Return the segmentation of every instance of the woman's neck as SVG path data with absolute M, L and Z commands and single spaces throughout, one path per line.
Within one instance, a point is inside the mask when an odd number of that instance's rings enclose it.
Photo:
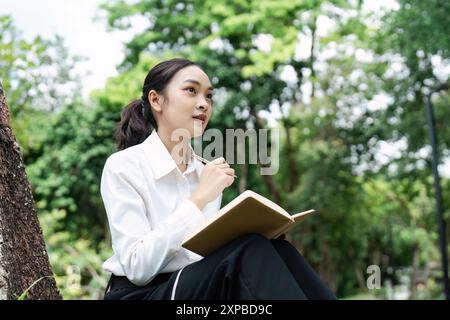
M 189 139 L 181 139 L 181 137 L 179 141 L 173 141 L 171 138 L 171 134 L 165 130 L 158 128 L 157 133 L 160 139 L 172 157 L 175 162 L 183 173 L 187 167 L 187 159 L 186 157 L 189 150 Z M 185 155 L 184 158 L 180 155 Z

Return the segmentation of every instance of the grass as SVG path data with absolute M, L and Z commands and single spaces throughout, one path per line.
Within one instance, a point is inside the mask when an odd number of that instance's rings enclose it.
M 54 276 L 43 276 L 35 281 L 19 296 L 17 300 L 25 300 L 27 298 L 28 294 L 28 293 L 37 283 L 45 278 L 52 277 Z

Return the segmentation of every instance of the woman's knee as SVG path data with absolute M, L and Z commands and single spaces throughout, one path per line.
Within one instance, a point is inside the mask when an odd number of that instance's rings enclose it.
M 249 243 L 257 245 L 265 245 L 270 244 L 270 241 L 264 236 L 260 234 L 254 233 L 250 233 L 243 235 L 236 239 L 238 243 Z
M 256 246 L 261 247 L 267 247 L 269 246 L 275 248 L 277 252 L 282 252 L 286 254 L 294 254 L 301 255 L 301 254 L 294 245 L 292 245 L 289 241 L 285 240 L 277 239 L 269 240 L 264 236 L 260 234 L 254 233 L 250 233 L 242 236 L 236 239 L 236 243 L 245 245 L 245 247 L 252 247 Z
M 262 235 L 254 233 L 250 233 L 242 236 L 237 239 L 236 246 L 237 252 L 244 256 L 263 256 L 267 258 L 276 253 L 272 244 L 271 241 Z
M 277 250 L 277 251 L 292 252 L 297 252 L 299 255 L 300 253 L 295 246 L 288 241 L 283 239 L 275 239 L 270 241 L 273 245 Z
M 277 252 L 284 260 L 289 259 L 297 259 L 304 260 L 304 258 L 300 251 L 292 244 L 288 241 L 286 240 L 274 239 L 276 240 L 271 240 L 273 246 Z

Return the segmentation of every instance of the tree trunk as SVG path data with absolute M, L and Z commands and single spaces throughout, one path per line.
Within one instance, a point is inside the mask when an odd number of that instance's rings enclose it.
M 240 172 L 238 190 L 239 194 L 243 193 L 247 188 L 248 170 L 248 164 L 247 162 L 239 165 L 240 169 L 241 169 Z
M 311 46 L 310 50 L 311 54 L 310 59 L 311 79 L 311 106 L 312 108 L 313 101 L 315 97 L 315 92 L 316 88 L 315 84 L 316 80 L 316 75 L 314 67 L 315 57 L 315 42 L 317 41 L 316 37 L 317 23 L 317 18 L 315 18 L 313 24 L 311 28 Z
M 287 159 L 290 173 L 288 181 L 288 191 L 291 192 L 297 187 L 299 179 L 299 175 L 296 162 L 295 159 L 295 153 L 293 149 L 293 144 L 290 133 L 291 125 L 288 121 L 283 121 L 283 126 L 285 130 L 286 138 L 286 145 Z
M 283 205 L 282 203 L 283 199 L 281 195 L 281 193 L 274 180 L 272 175 L 262 175 L 263 180 L 265 183 L 268 190 L 273 196 L 273 201 L 282 206 Z M 257 115 L 254 108 L 250 108 L 250 114 L 252 114 L 255 118 L 254 126 L 256 131 L 263 128 L 264 127 L 263 120 L 262 118 Z M 261 164 L 257 162 L 258 168 L 261 168 Z
M 413 300 L 417 299 L 417 287 L 419 275 L 420 261 L 420 254 L 418 245 L 415 245 L 413 249 L 413 266 L 410 283 L 410 295 L 408 299 Z
M 273 201 L 282 206 L 283 205 L 282 201 L 283 201 L 281 194 L 281 193 L 278 189 L 272 175 L 262 175 L 263 180 L 265 183 L 267 187 L 269 192 L 273 195 Z
M 4 95 L 3 88 L 0 81 L 0 299 L 16 299 L 23 293 L 38 279 L 46 277 L 39 281 L 28 291 L 27 299 L 61 299 L 52 271 L 42 233 L 39 223 L 31 188 L 26 175 L 25 168 L 19 146 L 9 125 L 9 114 Z

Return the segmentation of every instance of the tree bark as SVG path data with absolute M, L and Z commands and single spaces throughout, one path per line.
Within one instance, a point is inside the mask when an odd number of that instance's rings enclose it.
M 311 79 L 311 86 L 312 84 L 311 93 L 311 108 L 312 106 L 313 100 L 315 97 L 315 89 L 316 91 L 315 85 L 315 81 L 316 75 L 314 67 L 315 57 L 315 46 L 316 38 L 317 22 L 317 18 L 315 18 L 311 29 L 311 46 L 310 50 L 311 54 L 310 59 Z
M 243 193 L 247 188 L 248 170 L 248 164 L 246 161 L 244 164 L 240 164 L 239 166 L 241 170 L 240 171 L 239 181 L 238 190 L 239 194 Z
M 23 293 L 38 279 L 46 277 L 39 281 L 28 291 L 27 299 L 61 299 L 51 268 L 41 228 L 38 219 L 31 188 L 27 178 L 20 148 L 9 124 L 9 114 L 1 82 L 0 83 L 0 299 L 16 299 Z
M 283 197 L 282 199 L 281 193 L 274 180 L 272 175 L 262 175 L 263 181 L 264 181 L 269 192 L 273 195 L 274 201 L 278 204 L 282 205 Z M 254 124 L 255 128 L 257 131 L 260 129 L 264 128 L 263 119 L 260 118 L 256 113 L 254 108 L 250 108 L 250 114 L 254 115 L 255 120 Z M 261 165 L 258 161 L 258 167 L 261 168 Z
M 410 295 L 408 299 L 413 300 L 417 299 L 417 286 L 419 278 L 420 258 L 420 254 L 418 245 L 414 245 L 413 252 L 413 267 L 411 276 L 410 281 Z
M 286 138 L 286 147 L 287 159 L 290 173 L 288 181 L 288 191 L 292 193 L 297 186 L 299 179 L 299 175 L 297 165 L 295 160 L 295 156 L 293 148 L 293 144 L 290 131 L 291 127 L 290 121 L 286 119 L 283 119 L 283 126 L 285 130 Z

